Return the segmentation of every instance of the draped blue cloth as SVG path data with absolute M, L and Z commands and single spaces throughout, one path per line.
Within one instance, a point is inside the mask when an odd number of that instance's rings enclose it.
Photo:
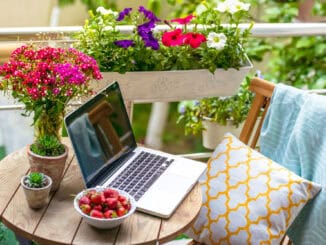
M 310 202 L 306 205 L 291 226 L 287 233 L 288 235 L 295 244 L 309 244 L 322 245 L 326 244 L 326 139 L 326 96 L 311 94 L 305 91 L 281 84 L 276 85 L 272 98 L 270 106 L 263 123 L 260 140 L 260 149 L 263 154 L 294 172 L 302 177 L 320 184 L 322 188 L 321 192 Z

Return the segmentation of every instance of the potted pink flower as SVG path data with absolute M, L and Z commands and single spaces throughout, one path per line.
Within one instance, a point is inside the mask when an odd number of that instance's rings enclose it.
M 66 107 L 70 100 L 79 96 L 91 95 L 90 82 L 94 79 L 98 80 L 102 78 L 96 61 L 89 56 L 73 48 L 68 49 L 49 47 L 38 47 L 31 45 L 24 45 L 13 51 L 8 62 L 0 66 L 0 75 L 4 77 L 0 82 L 0 90 L 4 90 L 9 93 L 18 101 L 25 105 L 25 111 L 23 115 L 28 116 L 33 114 L 33 122 L 35 137 L 35 141 L 34 148 L 27 147 L 32 171 L 43 172 L 48 175 L 53 179 L 53 189 L 57 188 L 61 179 L 67 154 L 67 147 L 63 147 L 61 143 L 60 130 L 62 125 Z M 47 159 L 43 162 L 33 156 L 39 156 L 39 154 L 45 155 L 42 157 L 54 157 L 54 161 Z M 59 167 L 56 162 L 58 158 L 64 163 Z M 49 156 L 49 152 L 53 151 L 56 147 L 54 155 Z M 51 167 L 56 176 L 52 175 Z M 41 149 L 48 149 L 44 151 Z

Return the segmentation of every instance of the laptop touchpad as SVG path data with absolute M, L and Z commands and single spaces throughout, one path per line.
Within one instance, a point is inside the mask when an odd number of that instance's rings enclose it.
M 140 210 L 148 211 L 153 214 L 156 214 L 163 217 L 167 217 L 173 212 L 176 207 L 183 199 L 191 188 L 193 183 L 190 179 L 182 176 L 170 173 L 171 174 L 164 174 L 161 176 L 138 202 L 137 205 Z

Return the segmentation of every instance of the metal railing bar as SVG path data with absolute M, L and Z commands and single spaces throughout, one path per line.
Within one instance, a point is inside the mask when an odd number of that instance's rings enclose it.
M 253 27 L 252 32 L 253 36 L 260 37 L 279 37 L 302 36 L 307 36 L 326 35 L 326 23 L 256 23 Z M 58 27 L 28 27 L 0 28 L 0 39 L 5 40 L 11 40 L 16 41 L 18 36 L 20 39 L 27 38 L 32 36 L 48 34 L 57 34 L 66 35 L 70 34 L 75 33 L 82 30 L 82 26 L 62 26 Z M 127 33 L 132 31 L 134 27 L 129 25 L 124 26 L 117 26 L 122 32 Z M 167 30 L 170 28 L 165 25 L 159 25 L 156 27 L 156 31 L 163 30 Z M 240 28 L 247 28 L 250 24 L 240 24 Z

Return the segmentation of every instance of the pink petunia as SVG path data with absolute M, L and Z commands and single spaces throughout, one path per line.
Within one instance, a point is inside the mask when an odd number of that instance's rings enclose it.
M 205 35 L 198 33 L 194 33 L 190 32 L 190 33 L 185 34 L 185 38 L 184 43 L 189 45 L 193 48 L 197 48 L 202 44 L 200 43 L 206 42 L 206 38 Z
M 163 33 L 162 37 L 162 41 L 163 45 L 168 46 L 166 47 L 175 46 L 179 46 L 184 44 L 184 36 L 181 29 L 178 28 L 178 29 L 172 31 L 166 32 Z
M 171 22 L 176 22 L 183 25 L 190 23 L 190 21 L 196 16 L 190 15 L 187 16 L 183 18 L 176 18 L 171 20 Z

